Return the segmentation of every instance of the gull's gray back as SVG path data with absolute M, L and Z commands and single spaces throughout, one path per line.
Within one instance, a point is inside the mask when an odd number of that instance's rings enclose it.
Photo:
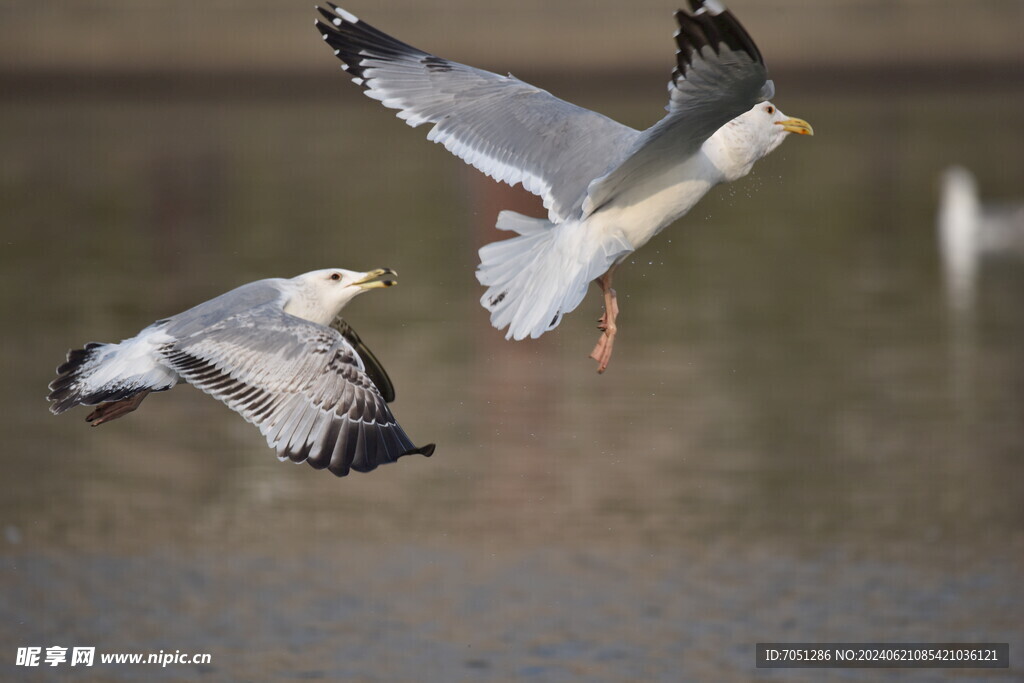
M 241 312 L 270 304 L 277 304 L 279 309 L 283 308 L 284 298 L 283 279 L 271 278 L 248 283 L 171 317 L 160 321 L 156 324 L 163 324 L 166 332 L 179 339 L 193 335 L 219 323 Z

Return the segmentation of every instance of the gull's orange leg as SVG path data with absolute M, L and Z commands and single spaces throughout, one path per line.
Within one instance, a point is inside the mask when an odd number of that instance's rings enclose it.
M 604 313 L 598 321 L 598 328 L 603 332 L 589 357 L 598 362 L 598 374 L 602 373 L 606 370 L 612 354 L 614 339 L 617 331 L 616 320 L 619 310 L 615 291 L 611 286 L 613 273 L 615 269 L 614 264 L 605 274 L 595 280 L 602 290 L 604 297 Z

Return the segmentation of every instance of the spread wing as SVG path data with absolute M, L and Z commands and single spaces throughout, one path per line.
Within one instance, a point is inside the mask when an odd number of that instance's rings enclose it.
M 395 39 L 329 2 L 333 11 L 318 8 L 324 19 L 315 25 L 355 82 L 365 88 L 366 95 L 399 112 L 398 116 L 414 127 L 427 123 L 434 124 L 427 139 L 443 144 L 449 151 L 491 177 L 512 184 L 521 183 L 529 191 L 541 197 L 552 221 L 559 222 L 578 210 L 589 182 L 601 175 L 628 150 L 639 132 L 599 114 L 569 103 L 511 76 L 502 76 L 437 57 Z
M 675 35 L 677 46 L 677 62 L 669 86 L 668 115 L 638 136 L 623 162 L 604 176 L 593 181 L 583 205 L 583 215 L 590 214 L 615 197 L 624 187 L 632 186 L 696 153 L 707 139 L 723 125 L 774 94 L 774 85 L 767 77 L 767 72 L 760 52 L 744 28 L 718 0 L 690 0 L 693 15 L 680 10 L 675 14 L 680 29 Z
M 368 377 L 354 348 L 335 330 L 283 313 L 277 303 L 249 309 L 163 347 L 161 352 L 168 365 L 191 384 L 229 406 L 258 428 L 281 459 L 307 463 L 318 469 L 327 468 L 337 476 L 344 476 L 352 469 L 363 473 L 412 453 L 431 455 L 435 446 L 416 447 L 395 420 L 378 389 Z

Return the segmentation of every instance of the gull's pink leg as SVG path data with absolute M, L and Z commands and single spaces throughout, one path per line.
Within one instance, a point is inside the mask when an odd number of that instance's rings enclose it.
M 606 370 L 612 354 L 614 339 L 617 331 L 616 320 L 619 310 L 615 291 L 611 288 L 612 277 L 615 266 L 611 267 L 605 274 L 595 280 L 602 290 L 604 297 L 604 306 L 605 310 L 602 316 L 598 321 L 598 328 L 603 332 L 589 357 L 598 362 L 598 374 L 602 373 Z
M 128 398 L 117 401 L 107 402 L 99 404 L 85 419 L 94 427 L 109 421 L 123 416 L 137 409 L 141 403 L 151 391 L 147 389 L 140 392 Z

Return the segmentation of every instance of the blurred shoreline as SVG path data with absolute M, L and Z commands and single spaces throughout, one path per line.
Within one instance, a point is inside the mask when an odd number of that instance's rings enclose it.
M 0 3 L 0 84 L 7 94 L 34 93 L 80 81 L 106 89 L 110 81 L 153 78 L 178 86 L 184 81 L 199 84 L 189 87 L 233 94 L 251 87 L 281 92 L 321 91 L 330 68 L 338 67 L 313 27 L 315 3 L 283 3 L 273 0 L 162 3 L 151 0 L 100 0 L 71 14 L 64 7 L 43 3 Z M 1024 82 L 1024 46 L 1019 37 L 1024 21 L 1024 4 L 1016 0 L 975 0 L 969 3 L 946 0 L 779 0 L 771 3 L 731 0 L 727 5 L 756 39 L 773 77 L 781 84 L 830 89 L 871 86 L 900 87 L 907 83 L 1009 84 L 1018 87 Z M 686 3 L 643 0 L 625 4 L 602 0 L 565 0 L 556 4 L 528 0 L 512 5 L 484 0 L 436 0 L 426 3 L 403 0 L 375 3 L 353 0 L 342 6 L 384 31 L 419 48 L 453 60 L 533 82 L 548 77 L 594 84 L 653 79 L 663 88 L 674 62 L 674 10 Z
M 313 100 L 350 100 L 353 90 L 344 84 L 349 80 L 324 69 L 263 69 L 121 68 L 56 69 L 47 67 L 0 68 L 0 91 L 5 93 L 4 104 L 20 100 L 38 100 L 72 98 L 105 99 L 127 98 L 193 100 L 289 99 L 298 96 Z M 937 62 L 869 65 L 861 64 L 818 66 L 783 65 L 771 68 L 770 75 L 786 93 L 840 94 L 844 92 L 901 92 L 1003 90 L 1008 94 L 1024 91 L 1024 70 L 1016 59 L 970 64 Z M 657 96 L 670 76 L 665 70 L 645 68 L 585 69 L 579 72 L 534 68 L 516 74 L 522 79 L 560 94 L 592 89 L 596 83 L 625 94 Z

